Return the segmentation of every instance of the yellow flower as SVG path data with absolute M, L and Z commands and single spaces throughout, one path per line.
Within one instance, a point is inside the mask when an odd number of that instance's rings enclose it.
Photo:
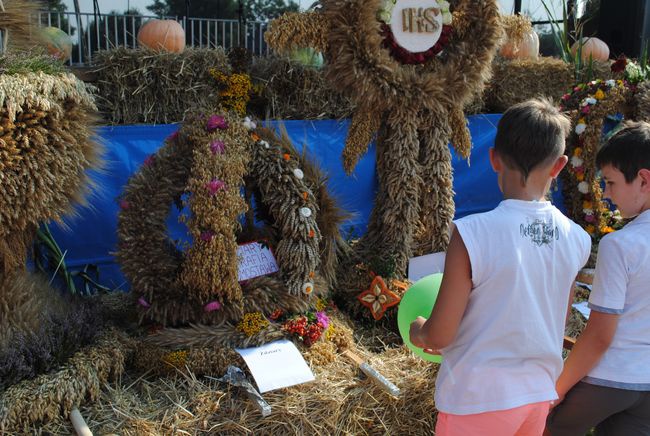
M 586 120 L 583 118 L 581 118 L 578 120 L 578 124 L 585 124 L 586 126 Z
M 605 96 L 604 92 L 600 89 L 595 93 L 594 98 L 596 98 L 598 100 L 602 100 Z
M 610 233 L 615 231 L 612 227 L 608 226 L 604 226 L 600 228 L 601 233 L 605 234 Z
M 249 337 L 254 335 L 266 328 L 269 324 L 268 320 L 259 312 L 253 312 L 244 314 L 243 318 L 237 325 L 237 330 L 238 330 L 244 333 Z
M 578 157 L 582 155 L 583 149 L 580 147 L 576 147 L 574 150 L 574 156 L 578 156 Z
M 187 360 L 188 352 L 186 351 L 181 350 L 177 351 L 171 352 L 163 356 L 161 360 L 165 363 L 173 367 L 178 368 L 182 368 L 185 364 Z
M 327 306 L 327 304 L 325 300 L 321 298 L 318 298 L 315 304 L 315 307 L 316 311 L 323 311 Z
M 593 203 L 590 201 L 583 201 L 583 209 L 593 209 Z
M 580 181 L 580 182 L 584 181 L 585 177 L 584 173 L 576 173 L 576 180 Z
M 586 231 L 591 235 L 595 234 L 596 230 L 596 227 L 592 225 L 587 225 L 585 228 Z

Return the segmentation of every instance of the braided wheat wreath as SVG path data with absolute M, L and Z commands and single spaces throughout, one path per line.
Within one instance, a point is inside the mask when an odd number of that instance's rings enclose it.
M 163 147 L 131 178 L 120 202 L 121 210 L 118 225 L 119 247 L 117 257 L 139 303 L 142 318 L 168 325 L 192 323 L 213 324 L 238 321 L 246 312 L 259 311 L 267 315 L 278 309 L 291 313 L 309 310 L 315 302 L 314 295 L 324 295 L 335 276 L 336 253 L 342 241 L 336 225 L 343 219 L 324 187 L 324 180 L 319 171 L 294 149 L 288 139 L 266 129 L 250 129 L 251 124 L 230 113 L 209 116 L 196 115 L 186 121 L 179 132 L 170 136 Z M 280 271 L 273 275 L 238 283 L 237 243 L 263 238 L 275 253 Z M 183 219 L 193 240 L 191 247 L 183 247 L 169 239 L 165 223 L 172 203 L 190 212 Z M 327 215 L 327 223 L 320 222 L 319 215 Z M 247 210 L 243 226 L 239 219 Z M 262 227 L 255 226 L 255 214 Z M 326 235 L 321 234 L 321 227 L 326 227 Z

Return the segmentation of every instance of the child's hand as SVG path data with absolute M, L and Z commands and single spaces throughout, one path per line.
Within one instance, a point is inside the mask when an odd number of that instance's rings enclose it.
M 417 347 L 421 348 L 425 348 L 424 338 L 422 333 L 423 327 L 426 321 L 427 320 L 419 315 L 410 325 L 409 338 L 412 344 Z

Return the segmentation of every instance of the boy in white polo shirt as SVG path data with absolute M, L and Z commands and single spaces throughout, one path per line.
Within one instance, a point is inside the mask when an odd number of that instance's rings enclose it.
M 566 164 L 565 139 L 570 127 L 570 121 L 546 100 L 530 100 L 507 109 L 499 123 L 494 148 L 490 150 L 490 157 L 504 200 L 492 211 L 458 219 L 448 248 L 442 282 L 434 308 L 428 320 L 420 317 L 412 324 L 410 337 L 413 344 L 430 351 L 440 349 L 443 359 L 436 381 L 435 400 L 438 416 L 436 436 L 485 436 L 542 435 L 551 400 L 556 399 L 555 382 L 561 371 L 563 334 L 572 285 L 579 270 L 586 262 L 590 253 L 591 240 L 587 233 L 546 200 L 550 185 Z
M 593 286 L 589 301 L 592 310 L 586 327 L 570 353 L 556 387 L 560 400 L 564 399 L 550 414 L 547 425 L 551 435 L 582 435 L 595 425 L 597 435 L 650 435 L 650 123 L 629 123 L 611 138 L 598 153 L 596 162 L 601 171 L 605 184 L 604 197 L 609 198 L 618 208 L 624 218 L 636 217 L 622 229 L 607 235 L 600 242 Z

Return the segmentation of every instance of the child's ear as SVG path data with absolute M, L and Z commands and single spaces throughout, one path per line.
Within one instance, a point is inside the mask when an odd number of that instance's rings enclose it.
M 641 181 L 641 186 L 642 192 L 649 192 L 650 194 L 650 169 L 642 168 L 644 169 L 639 170 L 638 175 Z
M 489 159 L 493 170 L 498 173 L 502 171 L 502 162 L 494 148 L 495 147 L 491 147 L 489 150 Z
M 562 170 L 566 165 L 568 161 L 568 157 L 565 155 L 561 155 L 561 156 L 557 158 L 557 159 L 551 168 L 550 177 L 555 178 L 557 177 Z

